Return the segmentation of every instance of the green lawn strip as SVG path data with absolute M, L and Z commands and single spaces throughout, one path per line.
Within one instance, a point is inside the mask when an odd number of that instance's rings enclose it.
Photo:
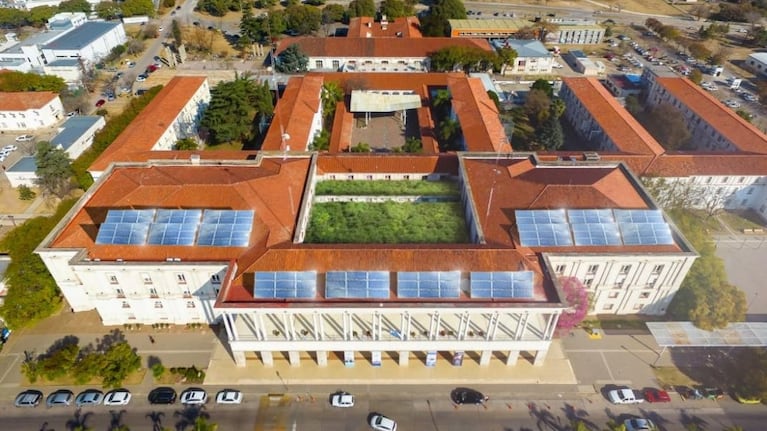
M 48 386 L 75 386 L 77 385 L 102 387 L 102 382 L 100 377 L 95 377 L 85 383 L 80 384 L 76 382 L 74 377 L 70 376 L 65 376 L 52 380 L 48 380 L 41 376 L 32 384 L 22 373 L 22 379 L 25 386 L 31 385 Z M 148 369 L 143 368 L 128 375 L 122 386 L 137 385 L 141 384 Z
M 325 180 L 317 183 L 315 190 L 315 194 L 319 196 L 324 195 L 349 195 L 386 196 L 409 195 L 452 196 L 456 196 L 460 194 L 457 183 L 449 181 L 427 181 L 393 180 L 349 181 Z
M 462 206 L 459 202 L 429 203 L 397 203 L 393 202 L 375 203 L 349 202 L 331 202 L 327 203 L 314 203 L 305 241 L 307 243 L 376 243 L 395 244 L 418 243 L 468 243 L 468 234 L 463 217 Z

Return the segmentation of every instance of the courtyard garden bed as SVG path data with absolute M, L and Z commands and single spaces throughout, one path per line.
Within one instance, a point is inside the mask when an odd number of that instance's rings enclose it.
M 304 243 L 373 243 L 396 244 L 419 243 L 468 243 L 468 233 L 463 216 L 463 209 L 460 202 L 397 203 L 393 202 L 373 203 L 351 202 L 314 203 Z
M 315 190 L 315 194 L 319 196 L 336 195 L 341 195 L 345 196 L 354 195 L 397 196 L 419 196 L 423 195 L 434 196 L 456 196 L 460 194 L 457 182 L 447 181 L 433 181 L 389 180 L 353 181 L 326 180 L 317 183 Z

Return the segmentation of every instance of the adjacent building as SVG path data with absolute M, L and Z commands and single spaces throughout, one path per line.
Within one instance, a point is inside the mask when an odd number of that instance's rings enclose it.
M 89 21 L 69 31 L 64 35 L 48 43 L 41 48 L 47 62 L 68 59 L 77 59 L 88 64 L 94 64 L 109 54 L 114 47 L 124 44 L 127 39 L 124 28 L 121 22 L 111 22 Z
M 516 51 L 517 55 L 513 65 L 507 65 L 502 73 L 505 75 L 522 75 L 551 74 L 553 68 L 556 63 L 552 54 L 539 40 L 527 40 L 507 39 L 502 41 L 494 41 L 493 44 L 496 48 L 510 48 Z
M 9 131 L 33 131 L 41 128 L 53 126 L 63 117 L 63 106 L 58 94 L 52 92 L 44 91 L 42 92 L 0 92 L 0 130 Z

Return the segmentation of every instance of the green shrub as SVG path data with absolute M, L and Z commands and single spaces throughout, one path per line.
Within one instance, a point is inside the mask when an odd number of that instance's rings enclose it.
M 159 379 L 165 372 L 166 370 L 165 366 L 161 363 L 158 362 L 151 366 L 152 373 L 155 379 Z
M 17 188 L 19 195 L 19 199 L 25 201 L 32 200 L 36 197 L 36 193 L 29 187 L 25 185 L 21 185 Z

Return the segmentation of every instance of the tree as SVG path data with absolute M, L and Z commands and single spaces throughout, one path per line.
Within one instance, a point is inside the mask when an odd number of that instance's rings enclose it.
M 461 0 L 435 0 L 430 6 L 428 12 L 421 20 L 421 29 L 424 36 L 435 37 L 445 37 L 450 35 L 450 29 L 448 20 L 453 19 L 467 19 L 466 8 Z
M 115 2 L 109 1 L 103 1 L 95 5 L 94 9 L 100 19 L 111 20 L 116 18 L 120 16 L 121 12 L 121 8 L 119 4 Z
M 537 137 L 538 142 L 547 150 L 551 151 L 559 149 L 564 143 L 564 134 L 559 119 L 553 115 L 549 115 L 542 125 L 542 127 L 538 130 Z
M 272 97 L 268 87 L 268 83 L 259 84 L 246 77 L 238 77 L 233 81 L 227 81 L 217 84 L 211 92 L 211 100 L 204 114 L 200 124 L 209 133 L 209 141 L 213 144 L 235 141 L 244 142 L 250 140 L 253 136 L 254 119 L 257 114 L 271 116 L 273 112 Z
M 86 0 L 66 0 L 61 2 L 58 6 L 58 10 L 61 12 L 83 12 L 87 14 L 91 12 L 92 8 L 90 3 Z
M 589 302 L 588 291 L 578 278 L 574 277 L 560 277 L 559 282 L 562 293 L 566 296 L 561 300 L 567 305 L 568 309 L 560 315 L 557 325 L 558 329 L 565 333 L 567 333 L 581 323 L 588 313 L 589 307 Z
M 359 142 L 358 144 L 353 147 L 350 148 L 350 152 L 361 153 L 366 152 L 370 152 L 371 150 L 369 144 L 368 144 L 364 142 Z
M 323 117 L 326 119 L 332 119 L 336 109 L 337 103 L 343 100 L 344 96 L 344 92 L 340 85 L 337 81 L 330 81 L 323 83 L 321 97 L 323 112 Z
M 198 416 L 195 420 L 193 428 L 193 431 L 217 431 L 218 429 L 217 424 L 213 423 L 209 423 L 207 418 L 203 416 Z
M 417 138 L 410 136 L 412 137 L 407 137 L 405 143 L 402 147 L 402 151 L 409 153 L 421 153 L 423 148 L 422 140 Z
M 438 134 L 440 147 L 441 151 L 458 151 L 462 150 L 459 139 L 462 135 L 460 124 L 457 120 L 450 118 L 444 118 L 438 125 Z
M 345 16 L 346 10 L 342 5 L 338 4 L 329 4 L 324 7 L 322 11 L 322 22 L 325 23 L 341 22 Z
M 710 50 L 703 44 L 699 42 L 691 43 L 688 48 L 690 55 L 697 59 L 701 60 L 708 59 L 712 54 Z
M 545 79 L 538 79 L 530 86 L 531 90 L 539 90 L 544 92 L 548 98 L 553 97 L 553 87 L 549 81 Z
M 323 128 L 320 133 L 316 135 L 312 142 L 312 150 L 317 151 L 327 151 L 329 148 L 329 141 L 330 135 L 327 129 Z
M 287 27 L 301 35 L 307 35 L 320 29 L 321 21 L 321 12 L 317 7 L 299 4 L 297 5 L 289 6 L 285 11 L 287 19 Z
M 62 198 L 68 194 L 70 190 L 70 185 L 69 180 L 73 174 L 71 165 L 71 161 L 68 155 L 63 149 L 54 147 L 48 141 L 39 141 L 37 145 L 36 153 L 35 157 L 37 166 L 36 173 L 36 184 L 40 186 L 43 192 L 49 194 Z
M 197 150 L 198 146 L 197 141 L 193 138 L 188 137 L 179 140 L 176 142 L 175 147 L 176 150 Z
M 0 75 L 0 92 L 38 91 L 49 91 L 59 93 L 66 88 L 66 84 L 62 78 L 52 75 L 42 75 L 35 73 L 28 73 L 16 71 L 6 71 Z
M 20 27 L 27 24 L 28 12 L 20 9 L 14 8 L 4 7 L 0 7 L 0 26 L 13 28 L 14 27 Z
M 31 9 L 28 14 L 27 21 L 32 25 L 36 27 L 41 27 L 52 17 L 58 12 L 58 8 L 54 6 L 38 6 Z
M 307 70 L 308 62 L 308 58 L 300 49 L 297 44 L 292 44 L 278 55 L 275 64 L 275 69 L 281 73 L 291 73 L 304 72 Z
M 497 54 L 500 60 L 502 67 L 501 73 L 503 74 L 507 66 L 514 65 L 515 61 L 519 54 L 513 49 L 508 47 L 502 47 L 497 49 Z
M 20 200 L 25 201 L 33 200 L 36 196 L 36 193 L 29 187 L 26 185 L 22 184 L 17 187 L 17 188 Z
M 692 82 L 699 85 L 701 84 L 703 79 L 703 75 L 701 71 L 700 70 L 696 68 L 691 71 L 689 76 L 688 77 Z
M 648 131 L 668 150 L 676 150 L 684 148 L 688 144 L 691 134 L 687 127 L 685 119 L 682 113 L 673 106 L 667 103 L 663 103 L 656 106 L 649 111 L 645 124 Z
M 174 42 L 177 48 L 183 44 L 183 37 L 181 29 L 179 24 L 177 20 L 174 19 L 171 24 L 171 32 Z
M 349 3 L 348 10 L 348 17 L 375 17 L 376 13 L 376 8 L 375 4 L 373 0 L 353 0 Z
M 108 388 L 115 388 L 121 386 L 127 376 L 141 368 L 141 358 L 131 346 L 127 342 L 124 341 L 111 344 L 103 355 L 103 365 L 99 374 L 102 378 L 102 384 Z
M 551 111 L 551 100 L 544 90 L 538 89 L 533 89 L 528 92 L 523 108 L 531 124 L 536 128 L 542 125 L 550 115 Z
M 152 0 L 125 0 L 122 4 L 121 11 L 122 9 L 122 15 L 126 17 L 135 16 L 145 15 L 151 17 L 153 17 L 155 13 L 154 5 Z
M 745 110 L 741 109 L 739 109 L 735 111 L 735 113 L 746 121 L 750 123 L 753 121 L 753 115 L 749 112 Z
M 641 104 L 637 96 L 634 95 L 630 95 L 625 98 L 625 106 L 628 111 L 634 116 L 638 115 L 643 109 Z
M 415 14 L 413 3 L 403 0 L 382 0 L 380 7 L 380 11 L 381 15 L 386 17 L 391 20 L 397 18 L 411 16 Z
M 756 398 L 767 399 L 767 353 L 764 349 L 758 348 L 743 348 L 738 350 L 733 361 L 730 365 L 730 373 L 734 381 L 733 388 L 737 396 L 745 398 Z

